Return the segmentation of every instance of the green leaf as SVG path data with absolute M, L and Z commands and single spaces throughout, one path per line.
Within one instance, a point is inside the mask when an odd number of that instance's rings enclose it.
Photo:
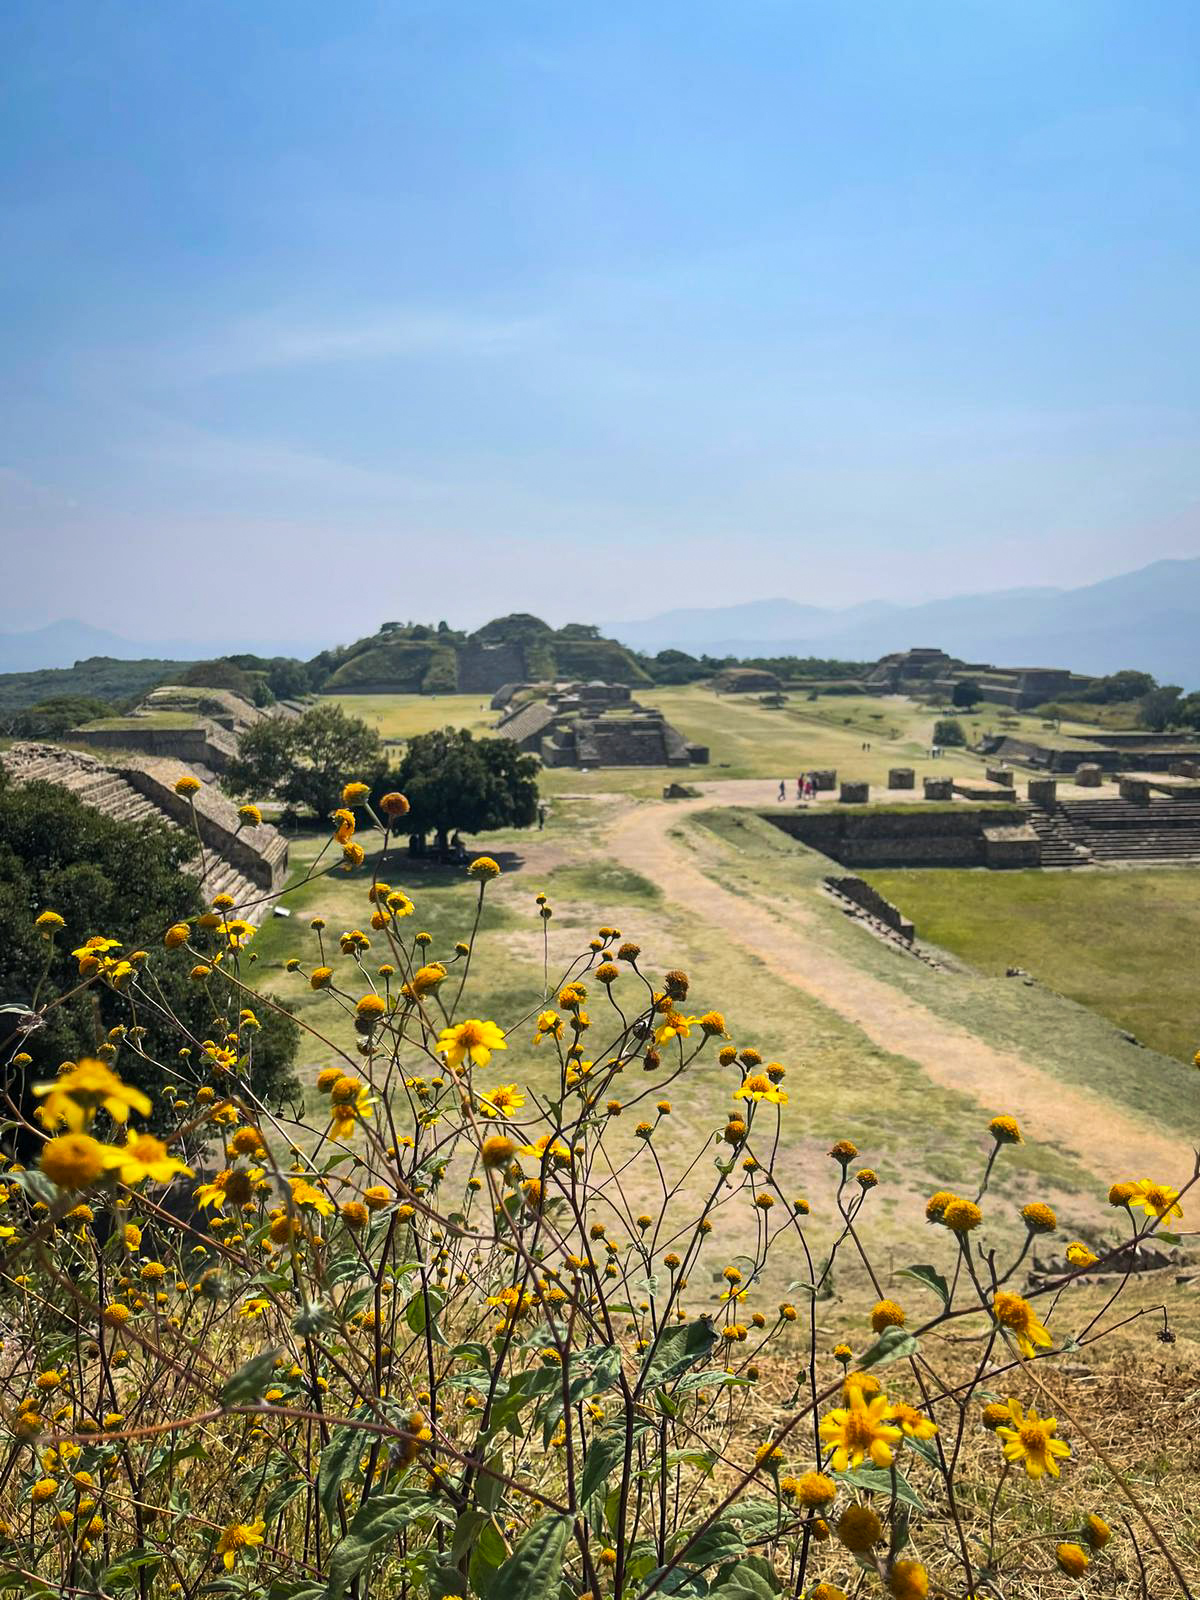
M 254 1402 L 260 1399 L 269 1385 L 275 1369 L 275 1360 L 279 1353 L 278 1347 L 274 1347 L 254 1357 L 237 1370 L 224 1386 L 221 1392 L 221 1404 L 226 1407 Z
M 685 1548 L 681 1545 L 680 1561 L 689 1567 L 699 1569 L 721 1562 L 742 1558 L 746 1552 L 744 1538 L 740 1527 L 730 1519 L 720 1519 L 703 1532 L 693 1545 Z
M 306 1479 L 293 1477 L 284 1479 L 275 1484 L 265 1504 L 263 1515 L 268 1525 L 276 1518 L 306 1485 Z
M 410 1330 L 418 1336 L 424 1333 L 428 1324 L 434 1338 L 440 1342 L 444 1342 L 435 1322 L 438 1314 L 445 1302 L 445 1292 L 435 1287 L 430 1287 L 413 1295 L 405 1311 L 405 1319 Z M 428 1303 L 428 1319 L 426 1307 Z
M 717 1369 L 707 1369 L 701 1372 L 685 1373 L 676 1384 L 673 1392 L 676 1397 L 706 1387 L 716 1388 L 733 1385 L 749 1385 L 752 1380 Z
M 108 1591 L 135 1587 L 138 1580 L 137 1575 L 140 1570 L 147 1569 L 151 1572 L 161 1564 L 163 1557 L 161 1553 L 137 1546 L 121 1557 L 108 1568 L 101 1579 L 99 1586 L 101 1590 Z
M 711 1322 L 703 1317 L 698 1320 L 671 1326 L 662 1333 L 647 1359 L 637 1385 L 638 1390 L 655 1388 L 669 1381 L 708 1355 L 716 1343 L 718 1336 Z
M 373 1497 L 358 1509 L 348 1527 L 346 1535 L 335 1545 L 330 1553 L 326 1594 L 329 1600 L 342 1600 L 351 1581 L 362 1569 L 377 1544 L 405 1527 L 415 1517 L 414 1498 L 408 1495 L 381 1495 Z
M 357 1468 L 358 1454 L 363 1435 L 360 1430 L 342 1425 L 334 1429 L 321 1454 L 317 1478 L 319 1502 L 330 1525 L 334 1523 L 341 1485 Z
M 863 1370 L 876 1365 L 885 1365 L 912 1355 L 919 1349 L 919 1342 L 917 1338 L 900 1327 L 887 1327 L 879 1338 L 862 1357 L 858 1369 Z
M 528 1531 L 499 1570 L 490 1591 L 489 1600 L 538 1600 L 557 1591 L 562 1570 L 563 1556 L 572 1526 L 570 1515 L 556 1514 L 545 1518 Z
M 911 1437 L 905 1440 L 906 1448 L 914 1451 L 919 1455 L 929 1464 L 940 1470 L 941 1462 L 937 1449 L 931 1440 L 923 1440 Z
M 835 1475 L 842 1482 L 850 1486 L 882 1496 L 892 1497 L 893 1489 L 893 1475 L 890 1469 L 864 1465 Z M 903 1473 L 896 1471 L 894 1482 L 895 1496 L 898 1504 L 906 1505 L 919 1512 L 927 1510 L 924 1503 L 909 1484 Z
M 619 1462 L 623 1462 L 625 1445 L 624 1432 L 614 1424 L 614 1428 L 592 1444 L 586 1457 L 581 1480 L 581 1500 L 585 1505 L 605 1485 L 609 1476 Z M 635 1425 L 633 1431 L 634 1442 L 650 1425 L 644 1422 Z
M 754 1600 L 773 1600 L 778 1591 L 778 1582 L 770 1565 L 761 1556 L 749 1555 L 741 1560 L 721 1567 L 714 1578 L 708 1594 L 715 1600 Z
M 915 1264 L 900 1270 L 900 1275 L 912 1277 L 932 1290 L 941 1300 L 945 1306 L 949 1303 L 950 1293 L 946 1280 L 936 1268 L 927 1264 Z
M 57 1187 L 40 1169 L 35 1168 L 19 1171 L 10 1171 L 5 1174 L 6 1181 L 16 1183 L 35 1201 L 51 1206 L 61 1197 Z

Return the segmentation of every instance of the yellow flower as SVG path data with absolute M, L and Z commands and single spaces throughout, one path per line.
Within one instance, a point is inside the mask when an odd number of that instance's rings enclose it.
M 469 1019 L 460 1024 L 443 1029 L 439 1034 L 437 1048 L 452 1069 L 457 1069 L 468 1056 L 473 1064 L 482 1068 L 490 1062 L 492 1050 L 507 1049 L 504 1033 L 494 1022 Z
M 64 927 L 66 922 L 60 914 L 51 910 L 45 910 L 35 920 L 35 927 L 48 935 Z
M 501 869 L 499 865 L 492 857 L 484 855 L 476 858 L 471 862 L 467 870 L 469 876 L 481 881 L 488 881 L 500 875 Z
M 876 1512 L 867 1505 L 857 1504 L 848 1507 L 839 1520 L 837 1531 L 839 1539 L 848 1550 L 855 1553 L 865 1553 L 882 1538 L 882 1525 Z
M 98 1179 L 110 1163 L 106 1158 L 106 1147 L 90 1136 L 82 1133 L 70 1133 L 51 1138 L 44 1146 L 41 1155 L 41 1170 L 60 1188 L 71 1190 L 83 1189 Z
M 34 1094 L 45 1099 L 37 1114 L 46 1127 L 66 1126 L 73 1132 L 81 1132 L 101 1106 L 119 1123 L 126 1123 L 131 1109 L 146 1117 L 152 1110 L 150 1100 L 143 1092 L 124 1083 L 103 1061 L 84 1057 L 51 1083 L 35 1085 Z
M 871 1326 L 876 1333 L 881 1333 L 888 1327 L 903 1327 L 906 1319 L 904 1309 L 896 1302 L 889 1299 L 883 1299 L 876 1304 L 871 1313 Z
M 262 1545 L 265 1526 L 264 1520 L 259 1519 L 251 1524 L 235 1523 L 226 1526 L 219 1537 L 216 1548 L 216 1554 L 222 1556 L 226 1570 L 232 1570 L 238 1555 L 244 1551 Z
M 256 930 L 253 924 L 244 919 L 236 918 L 219 922 L 215 931 L 224 938 L 230 949 L 237 950 L 243 949 L 255 935 Z
M 733 1099 L 751 1100 L 755 1102 L 764 1101 L 782 1106 L 788 1103 L 788 1093 L 775 1086 L 767 1074 L 759 1072 L 747 1076 L 739 1088 L 733 1092 Z
M 361 782 L 350 782 L 343 787 L 341 798 L 343 807 L 349 808 L 359 806 L 366 800 L 370 792 L 370 786 Z
M 54 1478 L 46 1477 L 35 1482 L 30 1491 L 30 1498 L 35 1503 L 42 1503 L 54 1497 L 58 1490 L 59 1484 Z
M 1082 1241 L 1075 1241 L 1068 1245 L 1065 1253 L 1067 1261 L 1076 1268 L 1085 1268 L 1094 1264 L 1099 1259 Z
M 661 1046 L 676 1038 L 685 1038 L 690 1036 L 691 1026 L 699 1021 L 696 1017 L 684 1017 L 671 1010 L 664 1014 L 661 1025 L 656 1028 L 654 1035 L 655 1042 Z
M 1046 1233 L 1054 1231 L 1057 1227 L 1056 1215 L 1051 1207 L 1041 1202 L 1032 1202 L 1025 1205 L 1022 1209 L 1021 1215 L 1028 1229 L 1034 1233 Z
M 117 1148 L 118 1161 L 113 1162 L 123 1183 L 132 1187 L 147 1178 L 156 1183 L 168 1183 L 176 1173 L 193 1177 L 192 1169 L 170 1154 L 164 1142 L 149 1134 L 128 1130 L 125 1145 Z
M 480 1109 L 484 1117 L 506 1117 L 511 1113 L 522 1108 L 526 1103 L 525 1098 L 518 1089 L 516 1084 L 499 1084 L 480 1098 Z
M 199 791 L 202 786 L 200 780 L 190 774 L 185 774 L 178 778 L 174 785 L 174 789 L 177 794 L 189 798 Z
M 1140 1179 L 1134 1186 L 1134 1191 L 1130 1198 L 1131 1208 L 1140 1207 L 1147 1216 L 1166 1221 L 1183 1218 L 1183 1211 L 1178 1202 L 1178 1191 L 1165 1185 L 1156 1183 L 1148 1179 Z
M 164 947 L 169 950 L 177 949 L 186 943 L 190 935 L 190 930 L 187 924 L 183 922 L 172 924 L 167 930 L 163 937 Z
M 1095 1513 L 1089 1513 L 1085 1520 L 1082 1532 L 1087 1543 L 1095 1550 L 1103 1549 L 1110 1541 L 1112 1536 L 1112 1530 L 1106 1521 Z
M 293 1203 L 299 1207 L 312 1207 L 322 1216 L 327 1217 L 332 1215 L 335 1209 L 334 1205 L 327 1195 L 303 1179 L 291 1179 L 290 1186 Z
M 262 824 L 262 814 L 260 809 L 255 803 L 246 803 L 238 806 L 238 815 L 244 825 L 256 827 Z
M 1020 1354 L 1027 1359 L 1035 1354 L 1035 1346 L 1051 1347 L 1054 1341 L 1027 1300 L 1009 1291 L 1001 1290 L 996 1293 L 993 1303 L 993 1314 L 997 1323 L 1014 1334 Z
M 836 1483 L 825 1474 L 814 1471 L 805 1472 L 799 1479 L 783 1479 L 780 1487 L 806 1509 L 822 1509 L 831 1504 L 836 1495 Z
M 1069 1576 L 1079 1578 L 1083 1576 L 1089 1565 L 1089 1559 L 1085 1551 L 1077 1543 L 1060 1543 L 1056 1549 L 1056 1560 L 1060 1569 Z
M 954 1198 L 945 1206 L 940 1219 L 947 1228 L 959 1234 L 964 1234 L 976 1228 L 982 1221 L 982 1211 L 976 1203 L 962 1198 Z
M 1056 1418 L 1040 1418 L 1036 1409 L 1032 1407 L 1025 1413 L 1016 1398 L 1008 1401 L 1011 1424 L 996 1427 L 996 1435 L 1002 1440 L 1005 1458 L 1011 1462 L 1022 1462 L 1030 1478 L 1038 1479 L 1046 1473 L 1055 1478 L 1059 1476 L 1058 1458 L 1070 1456 L 1070 1447 L 1064 1442 L 1053 1437 L 1057 1428 Z
M 895 1402 L 890 1409 L 890 1420 L 899 1424 L 905 1437 L 921 1440 L 932 1438 L 938 1431 L 936 1424 L 905 1402 Z
M 388 818 L 400 818 L 409 812 L 410 805 L 406 797 L 401 792 L 391 791 L 382 796 L 379 802 L 379 808 Z
M 495 1169 L 506 1165 L 516 1153 L 516 1146 L 513 1140 L 503 1135 L 491 1135 L 484 1139 L 481 1146 L 481 1158 L 485 1168 Z
M 887 1592 L 895 1600 L 926 1600 L 929 1590 L 929 1580 L 925 1569 L 919 1561 L 908 1559 L 894 1561 L 887 1578 Z
M 842 1472 L 860 1465 L 867 1456 L 876 1467 L 888 1468 L 893 1460 L 893 1445 L 902 1439 L 902 1430 L 888 1422 L 889 1405 L 885 1395 L 879 1394 L 868 1402 L 864 1397 L 860 1385 L 853 1385 L 847 1395 L 848 1405 L 833 1410 L 821 1420 L 819 1432 L 823 1443 L 834 1448 L 830 1463 L 835 1471 Z
M 1011 1116 L 1005 1115 L 1000 1115 L 990 1120 L 989 1129 L 997 1143 L 1017 1143 L 1022 1142 L 1022 1137 L 1017 1120 Z

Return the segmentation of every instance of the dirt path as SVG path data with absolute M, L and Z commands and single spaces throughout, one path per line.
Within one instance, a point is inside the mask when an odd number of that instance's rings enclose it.
M 933 1082 L 974 1096 L 988 1115 L 1004 1112 L 1016 1115 L 1031 1136 L 1073 1155 L 1107 1184 L 1117 1179 L 1150 1176 L 1179 1185 L 1191 1174 L 1193 1155 L 1184 1144 L 1131 1117 L 1103 1098 L 1065 1082 L 1027 1058 L 992 1046 L 839 956 L 822 940 L 819 920 L 792 901 L 786 922 L 760 902 L 724 888 L 696 866 L 694 856 L 668 833 L 686 815 L 735 798 L 733 783 L 716 785 L 699 799 L 637 806 L 615 820 L 609 837 L 613 858 L 659 885 L 670 901 L 755 956 L 775 975 L 813 997 L 856 1026 L 880 1048 L 916 1061 Z

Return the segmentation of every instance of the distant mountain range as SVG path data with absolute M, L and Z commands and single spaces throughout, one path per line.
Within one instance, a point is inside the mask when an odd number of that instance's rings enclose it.
M 250 652 L 266 656 L 294 656 L 308 660 L 324 646 L 307 641 L 291 640 L 276 641 L 224 639 L 200 642 L 192 640 L 135 641 L 77 620 L 61 620 L 28 632 L 0 632 L 0 673 L 24 672 L 73 666 L 77 662 L 98 656 L 126 661 L 147 659 L 206 660 L 222 654 Z
M 735 657 L 791 655 L 873 661 L 884 654 L 913 647 L 936 646 L 965 660 L 1013 667 L 1050 666 L 1099 675 L 1133 667 L 1189 689 L 1200 688 L 1200 560 L 1161 560 L 1138 570 L 1080 588 L 1027 588 L 958 596 L 907 607 L 879 600 L 836 610 L 779 599 L 706 609 L 674 610 L 644 621 L 605 624 L 601 630 L 631 647 L 652 654 L 666 648 Z

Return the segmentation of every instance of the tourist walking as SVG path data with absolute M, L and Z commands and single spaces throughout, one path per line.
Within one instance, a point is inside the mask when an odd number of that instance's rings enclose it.
M 779 783 L 778 801 L 783 802 L 786 797 L 786 781 L 781 779 Z

